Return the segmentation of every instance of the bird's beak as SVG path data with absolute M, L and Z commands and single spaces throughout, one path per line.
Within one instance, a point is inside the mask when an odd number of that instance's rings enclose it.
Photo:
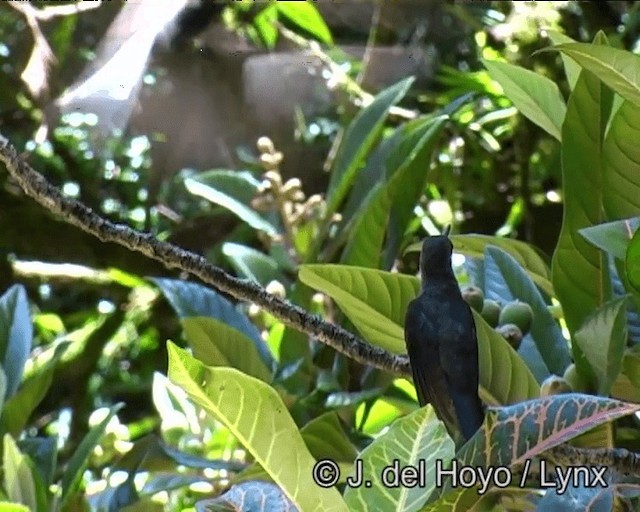
M 447 225 L 444 230 L 442 234 L 444 235 L 442 236 L 449 236 L 450 231 L 451 227 L 451 225 Z

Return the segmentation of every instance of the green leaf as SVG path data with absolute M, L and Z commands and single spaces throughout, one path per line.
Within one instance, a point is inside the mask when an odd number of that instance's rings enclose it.
M 222 245 L 222 252 L 227 258 L 238 274 L 243 277 L 250 279 L 259 284 L 265 286 L 273 280 L 283 281 L 282 275 L 279 269 L 278 263 L 271 257 L 250 247 L 238 244 L 227 242 Z
M 315 463 L 284 403 L 275 390 L 263 382 L 232 368 L 207 367 L 173 344 L 168 342 L 169 366 L 169 378 L 176 384 L 184 389 L 191 399 L 225 425 L 267 472 L 290 500 L 301 510 L 328 510 L 332 511 L 347 510 L 344 501 L 335 488 L 322 488 L 316 485 L 312 478 Z
M 607 219 L 622 219 L 639 215 L 640 209 L 640 148 L 636 142 L 640 137 L 640 107 L 626 100 L 613 116 L 608 129 L 603 148 L 603 204 Z
M 598 393 L 603 396 L 609 396 L 612 385 L 621 371 L 624 351 L 627 339 L 627 333 L 625 309 L 627 298 L 623 297 L 609 301 L 590 315 L 575 335 L 576 340 L 595 373 L 598 381 Z
M 629 51 L 619 49 L 608 46 L 583 43 L 565 43 L 548 49 L 559 51 L 570 57 L 586 71 L 590 72 L 610 88 L 628 101 L 640 106 L 640 58 Z
M 587 242 L 579 233 L 579 229 L 603 223 L 602 198 L 602 151 L 603 137 L 612 101 L 612 95 L 591 72 L 583 70 L 569 101 L 567 113 L 563 127 L 562 166 L 564 189 L 564 206 L 563 221 L 559 240 L 552 260 L 552 278 L 556 294 L 562 305 L 567 326 L 572 335 L 579 328 L 589 314 L 607 301 L 611 295 L 611 286 L 606 255 Z M 576 343 L 572 347 L 574 360 L 582 375 L 592 378 L 593 373 Z
M 103 420 L 89 431 L 82 440 L 71 457 L 63 474 L 61 484 L 61 495 L 60 508 L 62 509 L 69 501 L 73 496 L 81 481 L 91 453 L 99 443 L 111 418 L 123 407 L 123 404 L 117 404 L 109 409 L 108 413 Z
M 337 462 L 352 462 L 358 454 L 356 449 L 347 436 L 341 424 L 338 414 L 334 411 L 330 411 L 311 420 L 299 430 L 311 454 L 317 459 L 324 459 L 329 458 Z
M 400 145 L 390 154 L 387 160 L 386 173 L 388 177 L 388 186 L 391 190 L 393 198 L 390 210 L 388 233 L 384 250 L 384 269 L 391 269 L 398 255 L 398 251 L 402 245 L 409 225 L 415 216 L 414 209 L 425 189 L 433 157 L 434 148 L 450 116 L 445 114 L 437 116 L 422 123 L 401 141 Z
M 404 319 L 409 301 L 416 297 L 420 289 L 419 279 L 413 276 L 357 267 L 334 265 L 301 265 L 298 278 L 306 284 L 330 296 L 339 306 L 368 342 L 399 354 L 407 353 L 404 338 Z M 522 360 L 501 335 L 488 325 L 480 315 L 473 312 L 478 339 L 480 371 L 480 393 L 483 400 L 491 404 L 507 404 L 539 396 L 539 387 L 535 379 Z
M 21 504 L 10 503 L 4 502 L 0 502 L 0 512 L 32 512 L 32 509 L 30 509 L 26 506 Z
M 256 349 L 267 368 L 274 368 L 275 363 L 272 355 L 254 324 L 228 301 L 213 290 L 201 285 L 184 281 L 161 278 L 153 278 L 152 280 L 162 291 L 168 301 L 181 319 L 189 317 L 210 317 L 242 333 L 253 342 Z
M 14 502 L 26 505 L 28 509 L 34 511 L 38 510 L 35 481 L 27 458 L 18 448 L 13 439 L 9 434 L 5 434 L 3 440 L 3 459 L 4 489 L 9 499 Z
M 454 246 L 454 250 L 466 256 L 477 258 L 483 258 L 486 246 L 492 245 L 498 247 L 508 253 L 524 268 L 533 280 L 548 296 L 552 297 L 555 295 L 550 281 L 551 273 L 548 266 L 532 246 L 524 242 L 517 240 L 493 236 L 470 234 L 463 235 L 451 235 L 450 238 Z M 420 250 L 421 244 L 416 244 L 409 247 L 406 251 L 413 250 Z
M 193 350 L 194 356 L 208 366 L 217 366 L 232 367 L 266 382 L 272 382 L 272 371 L 265 364 L 256 348 L 254 341 L 249 338 L 239 331 L 222 322 L 206 317 L 188 317 L 181 320 L 187 341 Z
M 346 129 L 335 159 L 327 193 L 327 209 L 329 217 L 336 211 L 352 184 L 357 173 L 383 129 L 385 120 L 390 108 L 404 97 L 413 81 L 412 77 L 403 80 L 379 93 L 374 99 L 370 105 L 360 111 Z
M 510 302 L 518 299 L 530 305 L 534 315 L 530 333 L 547 368 L 557 375 L 562 375 L 567 366 L 572 363 L 567 342 L 559 326 L 549 311 L 543 298 L 533 282 L 518 264 L 514 258 L 504 251 L 496 247 L 486 248 L 485 269 L 488 273 L 486 279 L 487 287 L 485 291 L 487 298 L 495 300 L 502 298 Z M 498 286 L 507 293 L 497 294 L 493 291 Z
M 388 430 L 363 450 L 356 462 L 356 467 L 362 478 L 372 483 L 355 487 L 346 486 L 344 498 L 350 510 L 391 510 L 401 512 L 411 512 L 419 510 L 424 504 L 436 485 L 435 469 L 437 460 L 450 460 L 455 452 L 454 444 L 447 434 L 443 424 L 436 416 L 431 406 L 426 406 L 393 422 Z M 419 469 L 415 473 L 415 486 L 405 485 L 400 481 L 393 482 L 407 465 Z M 358 473 L 354 473 L 351 478 L 358 477 Z M 395 469 L 386 470 L 390 467 Z
M 331 44 L 332 38 L 329 28 L 315 6 L 311 3 L 307 2 L 277 2 L 278 12 L 287 18 L 293 23 L 307 32 L 307 33 L 321 42 Z
M 556 83 L 542 75 L 518 66 L 504 62 L 481 60 L 494 80 L 500 83 L 506 95 L 520 112 L 551 135 L 558 140 L 562 140 L 561 129 L 567 107 Z
M 46 395 L 51 386 L 56 367 L 60 359 L 71 343 L 62 343 L 56 347 L 53 357 L 48 361 L 34 373 L 27 378 L 14 396 L 7 400 L 2 410 L 0 420 L 3 430 L 17 437 L 24 428 L 33 412 L 42 401 Z
M 540 392 L 540 388 L 535 378 L 522 359 L 506 340 L 491 327 L 478 312 L 472 310 L 477 333 L 479 354 L 479 369 L 480 373 L 479 392 L 480 396 L 485 403 L 495 405 L 507 405 L 538 397 Z
M 202 500 L 196 503 L 196 512 L 225 512 L 238 511 L 265 512 L 275 510 L 285 512 L 294 512 L 298 510 L 278 486 L 268 482 L 257 481 L 243 482 L 232 486 L 227 492 L 213 499 Z
M 309 264 L 300 266 L 299 279 L 305 284 L 330 296 L 347 315 L 366 340 L 375 345 L 397 354 L 407 353 L 404 338 L 404 319 L 409 301 L 416 297 L 420 289 L 419 280 L 412 276 L 397 274 L 359 267 L 336 265 Z
M 640 293 L 640 228 L 635 233 L 627 248 L 625 259 L 625 270 L 630 284 L 637 293 Z
M 275 235 L 279 230 L 250 207 L 250 201 L 258 192 L 260 183 L 247 171 L 242 172 L 217 170 L 201 173 L 196 176 L 185 179 L 185 186 L 189 192 L 227 209 L 255 229 L 263 231 L 269 235 Z
M 412 143 L 408 148 L 402 142 L 399 147 L 403 157 L 398 163 L 398 169 L 391 169 L 392 173 L 387 182 L 376 185 L 365 204 L 359 211 L 342 257 L 342 263 L 357 266 L 378 267 L 382 249 L 392 208 L 397 207 L 399 194 L 403 195 L 401 203 L 407 208 L 396 212 L 395 230 L 403 235 L 410 217 L 407 213 L 411 214 L 426 181 L 428 166 L 424 163 L 431 160 L 431 154 L 436 140 L 445 124 L 447 118 L 443 116 L 433 119 L 429 119 L 406 137 Z M 401 239 L 396 239 L 391 249 L 394 256 Z M 391 154 L 389 160 L 396 156 Z
M 264 43 L 267 48 L 272 49 L 275 45 L 278 35 L 278 31 L 274 23 L 278 21 L 278 9 L 277 5 L 273 4 L 262 9 L 259 14 L 255 16 L 253 22 L 263 43 Z
M 619 260 L 624 261 L 629 242 L 638 226 L 640 219 L 636 217 L 623 220 L 605 223 L 580 229 L 579 233 L 594 246 L 607 253 Z
M 571 90 L 573 90 L 577 82 L 582 68 L 572 59 L 561 53 L 561 56 L 569 85 Z M 555 46 L 556 45 L 567 43 L 574 43 L 576 41 L 562 33 L 551 30 L 545 29 L 545 31 Z
M 13 396 L 17 390 L 22 379 L 25 364 L 30 353 L 33 335 L 33 329 L 29 311 L 29 306 L 25 289 L 23 285 L 12 285 L 0 298 L 0 360 L 2 368 L 6 375 L 6 398 Z

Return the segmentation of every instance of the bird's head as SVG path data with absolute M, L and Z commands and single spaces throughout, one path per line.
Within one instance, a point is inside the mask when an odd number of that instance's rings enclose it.
M 447 227 L 442 235 L 428 237 L 423 240 L 420 262 L 420 269 L 423 282 L 430 277 L 443 276 L 452 276 L 451 259 L 453 246 L 448 236 L 450 228 Z

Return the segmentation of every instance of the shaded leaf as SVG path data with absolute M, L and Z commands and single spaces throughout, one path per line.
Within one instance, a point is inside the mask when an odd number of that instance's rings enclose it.
M 283 281 L 283 279 L 277 262 L 271 257 L 250 247 L 238 244 L 227 242 L 222 245 L 222 252 L 227 258 L 238 274 L 243 277 L 250 279 L 259 284 L 266 286 L 270 281 L 275 280 Z
M 241 332 L 215 319 L 204 317 L 189 317 L 181 320 L 185 336 L 193 350 L 194 356 L 208 366 L 219 366 L 232 367 L 266 382 L 272 382 L 272 369 L 265 364 L 256 348 L 255 343 Z
M 594 246 L 620 260 L 624 260 L 628 245 L 633 233 L 640 224 L 640 218 L 634 217 L 628 219 L 604 223 L 580 229 L 579 233 Z
M 640 294 L 640 228 L 635 233 L 627 248 L 625 259 L 625 269 L 630 284 L 636 292 Z
M 602 200 L 602 141 L 612 101 L 612 94 L 604 89 L 598 78 L 584 69 L 570 98 L 563 128 L 562 161 L 563 183 L 577 183 L 580 187 L 565 187 L 563 220 L 559 241 L 553 256 L 552 269 L 552 278 L 556 294 L 562 305 L 565 319 L 569 332 L 573 334 L 582 324 L 588 315 L 611 297 L 611 287 L 606 256 L 586 241 L 579 233 L 579 229 L 603 223 Z M 575 342 L 572 349 L 575 362 L 581 373 L 591 380 L 593 374 L 587 361 Z
M 481 59 L 493 79 L 500 83 L 506 95 L 520 112 L 551 135 L 558 140 L 562 140 L 561 129 L 566 111 L 566 106 L 557 84 L 550 79 L 540 74 L 506 62 L 492 61 Z
M 23 285 L 12 285 L 0 298 L 0 361 L 6 377 L 6 397 L 8 398 L 14 395 L 21 382 L 25 364 L 31 350 L 33 330 L 29 312 L 29 306 L 25 289 Z
M 250 207 L 249 202 L 258 192 L 260 182 L 253 177 L 248 171 L 241 172 L 221 170 L 202 172 L 196 176 L 185 179 L 185 186 L 189 192 L 227 209 L 255 229 L 262 231 L 270 235 L 278 234 L 278 229 Z
M 34 373 L 27 378 L 14 396 L 7 400 L 2 410 L 0 418 L 0 422 L 5 430 L 15 436 L 18 436 L 27 423 L 32 413 L 45 397 L 52 384 L 55 370 L 60 359 L 70 344 L 65 342 L 58 345 L 55 349 L 53 357 L 48 361 Z
M 346 486 L 344 498 L 350 510 L 390 510 L 408 512 L 419 510 L 436 485 L 435 469 L 437 460 L 450 460 L 455 452 L 454 443 L 449 437 L 443 424 L 436 416 L 431 406 L 426 406 L 393 422 L 388 430 L 363 450 L 359 457 L 361 474 L 372 483 L 355 487 Z M 404 485 L 399 481 L 394 484 L 394 473 L 381 468 L 395 467 L 396 475 L 408 465 L 418 469 L 415 473 L 415 486 Z
M 625 309 L 627 297 L 610 300 L 588 316 L 582 326 L 574 335 L 576 340 L 595 373 L 598 381 L 598 393 L 603 396 L 609 396 L 612 385 L 620 373 L 622 366 L 622 361 L 627 339 L 627 334 Z
M 240 332 L 252 341 L 266 367 L 270 369 L 274 367 L 273 357 L 261 337 L 260 333 L 253 323 L 227 300 L 211 289 L 201 285 L 184 281 L 160 278 L 151 279 L 161 290 L 180 318 L 193 317 L 210 317 Z
M 401 158 L 393 152 L 387 160 L 399 160 L 386 169 L 391 173 L 385 183 L 378 183 L 371 192 L 368 199 L 359 211 L 342 256 L 342 263 L 358 266 L 378 267 L 392 209 L 395 211 L 395 232 L 393 245 L 387 248 L 394 256 L 416 202 L 423 189 L 434 144 L 444 125 L 447 118 L 443 116 L 422 121 L 415 130 L 407 135 L 397 148 Z M 402 193 L 404 208 L 400 211 L 397 196 Z
M 358 454 L 356 449 L 347 436 L 340 422 L 340 418 L 336 412 L 328 412 L 313 419 L 300 429 L 303 438 L 312 455 L 317 459 L 329 458 L 337 462 L 352 462 Z
M 360 111 L 346 129 L 335 159 L 327 193 L 327 207 L 329 216 L 333 214 L 342 202 L 363 162 L 382 131 L 386 117 L 391 106 L 399 102 L 407 92 L 413 81 L 412 77 L 403 80 L 379 93 L 369 105 Z
M 559 326 L 549 311 L 543 298 L 533 282 L 518 264 L 514 258 L 504 251 L 496 247 L 486 247 L 485 269 L 487 273 L 485 280 L 487 288 L 485 292 L 487 298 L 495 300 L 502 299 L 508 302 L 518 299 L 530 305 L 534 315 L 530 333 L 548 369 L 557 375 L 562 375 L 571 361 L 568 345 Z M 498 286 L 501 290 L 498 294 L 496 290 Z
M 285 405 L 275 390 L 261 381 L 232 368 L 207 367 L 173 344 L 169 342 L 169 378 L 184 389 L 191 399 L 224 424 L 267 472 L 291 501 L 302 510 L 346 510 L 343 500 L 335 488 L 322 489 L 312 480 L 314 461 Z

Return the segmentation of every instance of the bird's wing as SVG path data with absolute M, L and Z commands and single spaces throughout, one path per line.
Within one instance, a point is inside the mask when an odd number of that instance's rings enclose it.
M 454 405 L 459 426 L 465 438 L 469 439 L 480 427 L 484 419 L 484 414 L 481 401 L 478 395 L 479 371 L 479 362 L 478 347 L 475 326 L 470 308 L 464 301 L 451 304 L 450 317 L 453 321 L 442 332 L 442 336 L 446 338 L 440 346 L 440 364 Z
M 454 405 L 448 390 L 447 379 L 441 365 L 440 342 L 437 336 L 437 327 L 430 324 L 429 319 L 419 301 L 415 300 L 409 304 L 405 322 L 405 340 L 411 364 L 413 377 L 419 402 L 421 406 L 431 403 L 440 419 L 446 424 L 450 433 L 458 429 Z

